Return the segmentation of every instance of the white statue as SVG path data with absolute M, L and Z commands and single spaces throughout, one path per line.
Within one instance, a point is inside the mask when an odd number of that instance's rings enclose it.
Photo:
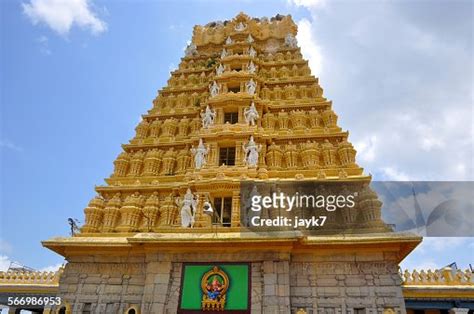
M 253 44 L 254 40 L 252 36 L 251 35 L 250 33 L 247 38 L 247 43 L 251 44 L 252 42 Z
M 219 75 L 223 74 L 224 70 L 225 70 L 222 64 L 218 64 L 220 65 L 216 68 L 216 72 L 217 76 L 221 76 Z
M 193 227 L 194 225 L 198 202 L 199 202 L 198 197 L 195 197 L 189 188 L 188 188 L 186 193 L 182 201 L 178 198 L 176 199 L 176 203 L 181 209 L 181 224 L 183 228 Z
M 257 146 L 257 145 L 254 140 L 253 136 L 250 136 L 249 142 L 245 145 L 246 144 L 242 144 L 242 147 L 244 151 L 245 155 L 244 162 L 250 167 L 256 167 L 258 163 L 259 151 L 260 153 L 262 145 L 261 144 Z
M 225 48 L 224 47 L 221 53 L 221 59 L 225 58 L 227 56 L 227 52 Z
M 194 156 L 195 168 L 197 169 L 201 169 L 206 163 L 206 157 L 209 152 L 209 147 L 205 147 L 202 140 L 200 138 L 198 148 L 191 147 L 191 152 Z
M 230 36 L 228 36 L 225 43 L 228 45 L 232 44 L 233 42 Z
M 256 58 L 256 52 L 254 48 L 252 47 L 250 47 L 249 52 L 250 57 L 254 58 L 255 56 Z
M 255 95 L 256 89 L 256 83 L 252 80 L 254 79 L 249 79 L 251 80 L 246 83 L 246 89 L 247 93 L 251 95 Z
M 247 124 L 254 126 L 256 123 L 256 121 L 259 117 L 259 115 L 256 109 L 254 102 L 253 101 L 248 109 L 247 107 L 244 111 L 244 117 Z
M 214 81 L 213 82 L 210 87 L 210 91 L 211 97 L 214 97 L 218 95 L 220 91 L 220 88 L 218 84 Z
M 285 45 L 289 46 L 291 48 L 297 48 L 297 40 L 293 34 L 289 33 L 288 33 L 285 38 Z
M 207 128 L 212 125 L 214 124 L 214 120 L 216 116 L 216 112 L 209 107 L 209 105 L 207 105 L 205 111 L 200 113 L 201 117 L 203 128 Z
M 185 56 L 189 57 L 194 55 L 197 54 L 197 48 L 195 44 L 194 43 L 190 43 L 192 44 L 189 44 L 185 50 Z
M 250 62 L 248 66 L 248 72 L 252 74 L 254 74 L 256 71 L 256 67 L 253 62 L 254 61 L 250 61 Z
M 241 22 L 240 22 L 235 26 L 235 30 L 240 32 L 241 31 L 245 30 L 246 29 L 246 25 L 245 25 Z

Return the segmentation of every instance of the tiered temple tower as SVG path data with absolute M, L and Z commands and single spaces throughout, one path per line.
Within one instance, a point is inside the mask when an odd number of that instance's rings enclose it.
M 247 308 L 239 308 L 242 313 L 292 313 L 301 309 L 309 313 L 360 313 L 405 312 L 397 264 L 420 242 L 419 238 L 390 232 L 380 219 L 380 201 L 368 187 L 362 195 L 364 207 L 356 208 L 362 214 L 355 235 L 314 236 L 283 232 L 243 235 L 240 231 L 241 182 L 251 180 L 259 182 L 346 181 L 371 182 L 355 161 L 356 151 L 348 141 L 348 134 L 339 127 L 330 101 L 323 97 L 323 90 L 302 56 L 296 41 L 297 28 L 290 16 L 256 19 L 241 13 L 231 20 L 195 27 L 192 40 L 177 70 L 173 71 L 166 87 L 159 91 L 151 108 L 136 128 L 136 135 L 114 162 L 114 171 L 105 185 L 95 188 L 98 194 L 85 209 L 85 222 L 79 234 L 69 238 L 56 238 L 43 242 L 45 246 L 65 256 L 68 260 L 60 284 L 60 293 L 74 312 L 168 313 L 187 312 L 182 296 L 185 287 L 184 266 L 192 262 L 220 265 L 243 262 L 249 267 Z M 211 204 L 216 214 L 212 217 L 205 214 L 205 204 Z M 354 215 L 345 213 L 345 223 L 352 224 Z

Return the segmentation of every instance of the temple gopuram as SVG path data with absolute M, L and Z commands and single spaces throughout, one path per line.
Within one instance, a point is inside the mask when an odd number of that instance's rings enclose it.
M 267 313 L 329 314 L 467 313 L 474 303 L 474 280 L 471 270 L 461 271 L 450 269 L 400 272 L 398 265 L 422 240 L 418 235 L 394 232 L 381 220 L 381 203 L 369 186 L 371 179 L 356 162 L 356 151 L 348 140 L 348 133 L 338 125 L 338 117 L 302 55 L 296 39 L 297 27 L 291 17 L 278 15 L 271 18 L 253 18 L 241 13 L 231 20 L 194 27 L 192 39 L 178 67 L 153 101 L 153 105 L 136 128 L 136 133 L 114 162 L 114 171 L 103 186 L 96 186 L 97 195 L 84 209 L 85 223 L 74 236 L 53 238 L 43 242 L 44 246 L 65 257 L 68 263 L 57 273 L 0 272 L 0 294 L 21 285 L 32 294 L 44 292 L 41 287 L 54 288 L 64 303 L 60 306 L 44 307 L 43 313 Z M 249 181 L 266 184 L 310 182 L 362 183 L 365 189 L 357 195 L 357 207 L 342 212 L 340 218 L 352 231 L 321 234 L 287 230 L 258 232 L 247 229 L 242 218 L 242 184 Z M 23 307 L 9 308 L 12 313 Z

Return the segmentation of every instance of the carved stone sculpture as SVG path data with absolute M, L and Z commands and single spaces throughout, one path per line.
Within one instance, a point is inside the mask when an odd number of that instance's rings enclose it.
M 252 126 L 256 125 L 256 122 L 259 117 L 260 117 L 257 110 L 256 109 L 254 102 L 253 101 L 248 109 L 247 107 L 244 111 L 244 117 L 247 124 Z

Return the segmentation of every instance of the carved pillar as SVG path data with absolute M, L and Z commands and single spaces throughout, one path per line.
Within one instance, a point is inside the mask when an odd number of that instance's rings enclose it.
M 217 108 L 216 111 L 217 114 L 216 119 L 216 124 L 224 124 L 224 112 L 222 108 Z
M 218 166 L 218 160 L 219 156 L 218 147 L 217 143 L 211 143 L 210 146 L 210 150 L 207 161 L 207 165 L 211 167 L 214 166 Z
M 243 141 L 236 141 L 236 149 L 235 164 L 238 166 L 242 166 L 243 164 L 243 153 L 244 155 L 242 148 Z
M 232 227 L 236 227 L 240 226 L 240 192 L 238 189 L 237 191 L 233 191 L 232 200 L 232 206 L 231 221 L 231 225 Z

